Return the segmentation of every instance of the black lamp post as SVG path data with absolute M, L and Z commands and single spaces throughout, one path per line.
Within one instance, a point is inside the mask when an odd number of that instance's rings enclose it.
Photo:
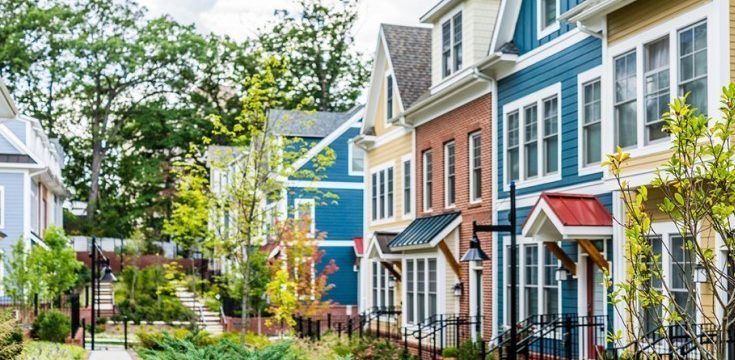
M 96 237 L 93 236 L 91 240 L 90 252 L 91 262 L 91 282 L 92 290 L 91 319 L 91 350 L 95 350 L 95 336 L 96 320 L 100 315 L 100 307 L 95 305 L 95 301 L 99 301 L 100 283 L 103 282 L 112 282 L 117 281 L 110 266 L 110 261 L 102 252 L 96 242 Z M 101 276 L 98 273 L 98 268 L 100 265 L 104 265 L 103 272 Z
M 514 182 L 510 183 L 510 212 L 508 216 L 509 225 L 479 225 L 473 221 L 473 236 L 470 242 L 470 247 L 461 259 L 464 262 L 489 260 L 489 258 L 481 248 L 480 242 L 477 236 L 477 232 L 506 232 L 510 233 L 511 240 L 510 249 L 510 285 L 512 290 L 510 292 L 510 337 L 508 359 L 515 359 L 517 353 L 516 342 L 517 332 L 516 325 L 518 321 L 517 316 L 517 312 L 518 306 L 516 294 L 517 282 L 517 263 L 516 227 L 517 223 L 516 216 L 516 187 Z M 479 325 L 480 305 L 478 302 L 478 323 Z M 477 283 L 478 291 L 481 289 L 481 284 Z

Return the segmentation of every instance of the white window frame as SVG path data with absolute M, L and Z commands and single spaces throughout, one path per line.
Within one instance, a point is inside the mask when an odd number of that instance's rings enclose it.
M 363 176 L 365 173 L 364 169 L 366 164 L 366 154 L 364 150 L 360 148 L 351 140 L 348 143 L 348 174 L 351 176 Z M 354 170 L 353 165 L 354 148 L 358 148 L 358 150 L 363 151 L 364 156 L 363 159 L 363 170 L 361 171 Z
M 372 207 L 372 179 L 373 175 L 376 175 L 377 186 L 376 188 L 377 192 L 376 209 L 377 213 L 376 219 L 372 219 L 372 208 L 370 212 L 371 224 L 380 224 L 392 221 L 395 217 L 395 213 L 396 195 L 395 191 L 396 183 L 396 171 L 392 162 L 388 162 L 370 169 L 370 178 L 371 182 L 369 191 L 370 191 L 370 203 Z M 389 193 L 388 182 L 388 169 L 392 169 L 393 175 L 393 186 L 392 190 L 393 198 L 392 204 L 388 204 Z M 381 190 L 384 191 L 385 196 L 384 207 L 381 207 Z M 384 174 L 384 182 L 381 182 L 380 175 L 382 171 Z M 390 205 L 392 205 L 392 211 L 389 212 Z M 391 216 L 387 216 L 390 212 Z
M 378 284 L 373 283 L 371 289 L 371 303 L 373 300 L 372 295 L 372 291 L 377 290 L 377 297 L 378 303 L 372 303 L 372 307 L 386 307 L 390 306 L 390 293 L 392 290 L 395 297 L 395 289 L 396 288 L 390 289 L 390 281 L 393 277 L 389 270 L 385 268 L 385 267 L 380 260 L 371 260 L 371 272 L 374 265 L 377 270 L 377 274 Z M 381 284 L 381 280 L 385 280 L 385 289 L 382 288 Z M 374 279 L 373 274 L 371 274 L 371 283 Z M 395 306 L 395 298 L 393 300 L 393 306 Z M 380 296 L 382 292 L 384 296 Z
M 401 212 L 404 217 L 408 216 L 409 217 L 414 213 L 415 205 L 415 201 L 414 167 L 414 163 L 412 154 L 406 154 L 401 159 L 401 171 L 402 175 L 401 179 L 402 183 L 401 193 L 403 205 Z M 408 178 L 409 183 L 407 184 L 405 183 L 406 179 L 405 173 L 406 167 L 407 162 L 409 171 Z M 405 198 L 405 193 L 406 185 L 408 185 L 409 193 L 409 199 Z M 406 203 L 407 201 L 410 207 L 408 213 L 406 210 Z
M 309 205 L 311 214 L 310 232 L 315 235 L 316 231 L 316 204 L 315 199 L 311 198 L 295 198 L 294 201 L 294 217 L 297 221 L 301 220 L 301 208 L 305 205 Z
M 5 192 L 5 188 L 4 186 L 0 186 L 0 229 L 4 229 L 5 227 L 5 215 L 6 211 Z
M 556 0 L 556 18 L 554 22 L 550 25 L 546 26 L 544 22 L 544 11 L 542 11 L 544 6 L 544 0 L 537 0 L 536 4 L 537 6 L 537 37 L 539 40 L 559 30 L 560 28 L 560 24 L 558 18 L 560 15 L 560 0 Z
M 613 128 L 614 124 L 614 106 L 611 99 L 614 94 L 614 57 L 636 50 L 637 56 L 636 72 L 637 126 L 637 142 L 635 147 L 631 146 L 626 150 L 633 156 L 640 156 L 663 152 L 670 148 L 670 141 L 658 141 L 649 144 L 645 143 L 644 64 L 644 49 L 645 45 L 663 37 L 669 36 L 669 78 L 670 84 L 669 89 L 672 99 L 679 96 L 679 44 L 678 37 L 679 31 L 706 21 L 707 25 L 707 90 L 708 94 L 707 105 L 710 112 L 719 108 L 719 88 L 729 82 L 729 77 L 724 75 L 723 65 L 730 62 L 723 53 L 723 49 L 729 49 L 729 40 L 719 33 L 724 14 L 718 14 L 717 4 L 707 3 L 677 17 L 656 25 L 610 46 L 603 58 L 604 73 L 602 94 L 603 102 L 602 129 Z M 602 137 L 603 153 L 611 153 L 615 151 L 616 141 L 610 137 Z
M 431 212 L 433 207 L 433 196 L 434 192 L 433 185 L 433 175 L 435 171 L 435 160 L 433 154 L 433 149 L 427 149 L 421 153 L 422 159 L 422 180 L 423 208 L 424 212 Z M 429 178 L 427 175 L 427 154 L 431 154 L 432 174 L 430 182 L 432 183 L 428 187 Z M 431 196 L 427 196 L 427 189 L 431 187 Z
M 457 195 L 457 153 L 456 142 L 453 140 L 448 142 L 443 145 L 444 151 L 444 187 L 444 200 L 445 208 L 450 209 L 456 207 Z M 454 161 L 454 172 L 453 176 L 454 184 L 453 188 L 454 194 L 454 201 L 450 203 L 450 196 L 448 184 L 449 182 L 449 150 L 450 146 L 453 147 L 454 155 L 453 153 Z
M 480 190 L 478 194 L 475 193 L 474 165 L 474 154 L 475 142 L 479 140 L 480 144 L 480 157 L 479 161 L 480 179 L 482 179 L 482 130 L 478 130 L 468 134 L 468 167 L 469 187 L 468 191 L 470 204 L 482 203 L 482 181 L 480 181 Z
M 563 116 L 561 111 L 563 99 L 561 88 L 561 83 L 556 83 L 534 93 L 508 103 L 503 106 L 504 125 L 503 129 L 504 191 L 509 191 L 510 177 L 510 163 L 508 159 L 508 115 L 518 112 L 519 122 L 519 157 L 519 179 L 515 181 L 518 188 L 533 186 L 561 180 L 562 166 L 562 146 L 563 142 L 562 131 Z M 558 142 L 557 171 L 549 174 L 544 174 L 544 166 L 545 156 L 543 148 L 543 119 L 544 101 L 557 96 L 557 130 Z M 537 138 L 538 164 L 538 174 L 532 178 L 526 178 L 525 169 L 525 108 L 536 104 L 538 111 L 537 122 L 538 130 L 536 134 Z
M 403 314 L 403 323 L 410 328 L 416 327 L 416 325 L 425 319 L 418 319 L 418 275 L 419 271 L 418 266 L 420 260 L 422 260 L 425 267 L 424 276 L 424 307 L 425 317 L 428 317 L 429 311 L 429 260 L 434 260 L 436 263 L 436 314 L 441 314 L 445 312 L 445 296 L 446 290 L 445 281 L 446 283 L 444 262 L 437 256 L 433 254 L 407 256 L 402 259 L 402 276 L 406 281 L 406 285 L 401 287 L 402 306 L 405 310 Z M 408 262 L 413 262 L 413 276 L 414 293 L 413 302 L 413 322 L 408 322 L 408 306 L 407 265 Z
M 519 313 L 518 322 L 530 316 L 526 313 L 525 306 L 525 287 L 524 283 L 525 275 L 525 250 L 526 246 L 536 246 L 538 263 L 536 269 L 538 273 L 537 289 L 537 310 L 540 314 L 544 314 L 544 287 L 544 253 L 545 243 L 533 238 L 518 238 L 517 248 L 518 254 L 518 265 L 517 284 L 519 288 L 518 297 L 516 300 L 519 305 Z M 503 245 L 502 249 L 504 261 L 504 270 L 502 288 L 504 301 L 503 324 L 505 328 L 509 328 L 510 318 L 510 314 L 508 310 L 509 300 L 510 250 L 510 237 L 506 235 L 503 239 Z M 561 281 L 557 280 L 557 304 L 559 312 L 563 313 L 562 292 Z M 557 269 L 561 262 L 557 258 Z
M 443 16 L 438 23 L 439 25 L 439 54 L 440 58 L 439 75 L 439 79 L 446 79 L 450 77 L 454 74 L 459 73 L 464 67 L 466 59 L 464 55 L 465 51 L 465 26 L 466 22 L 465 15 L 463 12 L 463 6 L 460 6 L 457 10 Z M 462 47 L 462 64 L 455 69 L 456 57 L 454 35 L 454 20 L 456 15 L 461 14 L 462 22 L 462 39 L 460 43 Z M 445 74 L 444 62 L 443 35 L 443 26 L 448 23 L 450 28 L 449 35 L 450 39 L 449 50 L 449 72 Z
M 602 79 L 603 67 L 599 66 L 581 73 L 577 75 L 578 93 L 578 151 L 578 175 L 585 175 L 602 172 L 604 170 L 599 166 L 600 162 L 588 164 L 585 164 L 585 155 L 586 145 L 584 141 L 584 89 L 585 85 L 597 80 L 600 80 L 600 106 L 601 116 L 600 123 L 602 129 L 602 117 L 604 113 L 603 105 L 604 85 Z M 603 136 L 601 135 L 600 143 L 601 149 L 601 161 L 605 154 L 602 150 L 603 146 L 602 140 Z

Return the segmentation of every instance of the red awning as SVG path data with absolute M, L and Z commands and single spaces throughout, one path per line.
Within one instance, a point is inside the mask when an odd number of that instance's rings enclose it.
M 355 253 L 357 256 L 361 256 L 364 254 L 363 239 L 362 237 L 356 237 L 354 238 L 353 239 L 353 246 Z
M 542 193 L 540 198 L 547 202 L 558 218 L 565 226 L 612 226 L 612 217 L 608 211 L 595 195 L 578 194 L 556 193 Z

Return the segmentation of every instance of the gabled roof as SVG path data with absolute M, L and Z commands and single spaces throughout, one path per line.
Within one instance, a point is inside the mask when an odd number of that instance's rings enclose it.
M 405 109 L 409 108 L 416 100 L 430 88 L 431 84 L 431 28 L 398 25 L 382 24 L 382 32 L 384 36 L 388 54 L 393 70 L 394 76 L 403 105 Z
M 545 193 L 541 194 L 538 200 L 530 212 L 523 225 L 523 236 L 535 236 L 544 229 L 545 224 L 550 223 L 563 238 L 582 238 L 597 237 L 611 234 L 613 221 L 612 216 L 598 198 L 593 195 L 566 193 Z
M 364 245 L 363 238 L 361 237 L 357 237 L 353 238 L 353 248 L 355 252 L 356 256 L 361 257 L 364 253 Z
M 394 250 L 402 248 L 408 248 L 434 246 L 453 230 L 461 223 L 461 215 L 458 211 L 416 219 L 387 245 Z
M 268 118 L 275 133 L 284 136 L 324 138 L 349 119 L 361 108 L 359 106 L 345 112 L 323 112 L 319 111 L 315 112 L 277 109 L 269 111 Z

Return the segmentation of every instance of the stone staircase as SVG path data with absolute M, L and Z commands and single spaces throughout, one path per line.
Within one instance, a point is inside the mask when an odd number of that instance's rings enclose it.
M 106 282 L 101 282 L 97 291 L 96 303 L 95 306 L 99 311 L 100 316 L 110 317 L 110 316 L 114 315 L 114 298 L 113 287 L 112 283 Z
M 224 330 L 219 314 L 208 309 L 206 307 L 202 301 L 194 293 L 183 287 L 177 285 L 176 292 L 176 296 L 184 306 L 192 310 L 197 318 L 197 323 L 200 328 L 211 334 L 219 334 L 225 331 Z

